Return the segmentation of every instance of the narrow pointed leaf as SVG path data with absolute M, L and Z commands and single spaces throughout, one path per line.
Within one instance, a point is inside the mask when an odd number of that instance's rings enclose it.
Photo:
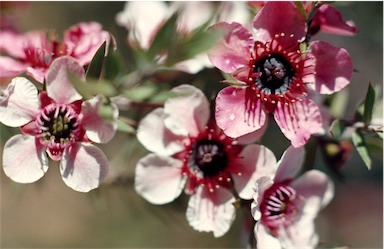
M 357 151 L 361 157 L 365 164 L 370 171 L 372 163 L 372 162 L 363 134 L 358 130 L 356 130 L 356 131 L 352 133 L 352 141 Z
M 103 65 L 105 59 L 106 43 L 105 41 L 99 48 L 92 59 L 86 73 L 86 79 L 99 79 L 100 76 L 102 71 Z
M 364 111 L 363 118 L 363 122 L 368 125 L 371 121 L 372 119 L 372 115 L 375 102 L 376 95 L 375 90 L 372 86 L 373 85 L 369 84 L 368 87 L 364 104 Z

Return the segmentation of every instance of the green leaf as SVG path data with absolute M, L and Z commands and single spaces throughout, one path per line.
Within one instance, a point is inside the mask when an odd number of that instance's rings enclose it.
M 372 162 L 363 134 L 358 130 L 356 130 L 356 131 L 352 133 L 352 141 L 357 151 L 361 157 L 365 164 L 370 171 L 372 163 Z
M 168 49 L 173 49 L 173 44 L 175 39 L 177 39 L 177 26 L 178 14 L 177 12 L 171 16 L 157 32 L 153 39 L 151 45 L 148 50 L 147 55 L 149 56 L 148 60 L 154 60 L 156 55 L 158 55 Z
M 148 99 L 152 96 L 156 94 L 158 89 L 157 88 L 154 84 L 144 84 L 146 85 L 141 85 L 134 87 L 131 88 L 124 92 L 124 96 L 134 101 L 142 101 Z
M 99 48 L 92 59 L 86 73 L 86 79 L 92 79 L 90 78 L 97 79 L 99 78 L 101 74 L 104 61 L 105 57 L 106 44 L 106 40 Z
M 79 94 L 83 96 L 84 99 L 89 99 L 99 94 L 109 97 L 117 95 L 116 94 L 116 90 L 114 86 L 113 86 L 111 82 L 103 80 L 89 80 L 85 82 L 81 80 L 77 77 L 72 74 L 69 74 L 69 78 L 71 82 Z
M 118 126 L 117 125 L 117 130 L 128 133 L 133 134 L 135 134 L 136 130 L 135 129 L 131 124 L 132 122 L 126 119 L 124 119 L 120 117 L 117 122 Z
M 372 119 L 372 115 L 375 102 L 376 95 L 375 90 L 372 86 L 371 83 L 369 83 L 364 104 L 363 122 L 367 125 L 369 125 Z
M 295 3 L 297 7 L 297 8 L 302 15 L 303 15 L 305 21 L 307 19 L 307 15 L 305 10 L 303 6 L 301 1 L 295 1 Z
M 335 119 L 330 126 L 329 131 L 328 131 L 333 138 L 337 138 L 341 137 L 346 127 L 347 126 L 345 120 Z
M 349 96 L 348 89 L 344 89 L 332 95 L 331 99 L 330 108 L 331 115 L 337 118 L 343 118 L 344 114 L 345 116 L 345 111 L 349 100 Z

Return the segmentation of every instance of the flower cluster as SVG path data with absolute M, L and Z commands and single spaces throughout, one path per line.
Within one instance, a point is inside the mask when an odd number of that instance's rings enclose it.
M 147 154 L 137 160 L 133 178 L 135 192 L 149 202 L 158 206 L 172 202 L 183 195 L 187 197 L 186 219 L 193 229 L 203 232 L 212 232 L 215 237 L 221 237 L 230 230 L 239 206 L 249 214 L 252 229 L 248 229 L 253 241 L 250 246 L 261 248 L 315 248 L 320 240 L 315 228 L 316 216 L 334 197 L 334 183 L 327 174 L 311 165 L 304 166 L 309 140 L 313 137 L 333 169 L 337 170 L 347 161 L 353 142 L 369 168 L 365 144 L 364 134 L 372 134 L 382 139 L 382 120 L 378 124 L 373 116 L 375 91 L 370 84 L 363 108 L 355 120 L 347 122 L 333 117 L 323 99 L 342 90 L 350 84 L 354 68 L 348 50 L 334 46 L 325 41 L 312 39 L 320 32 L 339 35 L 353 35 L 358 31 L 352 21 L 344 21 L 340 13 L 333 6 L 319 2 L 267 2 L 127 2 L 122 11 L 115 15 L 116 25 L 126 29 L 126 41 L 120 42 L 97 22 L 84 22 L 76 24 L 65 31 L 61 40 L 52 32 L 34 31 L 23 33 L 4 28 L 0 29 L 0 76 L 11 81 L 0 95 L 0 123 L 6 126 L 19 128 L 21 133 L 12 136 L 4 145 L 2 164 L 5 175 L 17 183 L 32 183 L 42 178 L 49 168 L 50 160 L 58 161 L 62 178 L 66 185 L 79 192 L 87 192 L 99 187 L 107 175 L 110 167 L 106 154 L 93 143 L 105 144 L 111 141 L 117 132 L 130 132 Z M 275 123 L 289 144 L 279 160 L 275 159 L 277 152 L 263 144 L 264 135 L 272 128 L 271 121 Z M 128 69 L 120 60 L 118 46 L 127 46 L 132 57 Z M 211 90 L 211 96 L 201 85 L 200 75 Z M 345 138 L 348 133 L 352 142 Z

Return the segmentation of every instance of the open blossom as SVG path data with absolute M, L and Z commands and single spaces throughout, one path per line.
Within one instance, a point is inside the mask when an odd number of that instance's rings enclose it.
M 100 149 L 92 144 L 92 142 L 103 143 L 107 142 L 114 136 L 117 126 L 116 121 L 118 113 L 117 107 L 113 105 L 113 117 L 111 121 L 107 121 L 98 115 L 98 111 L 103 102 L 100 95 L 84 101 L 81 96 L 73 87 L 68 78 L 69 72 L 85 80 L 85 71 L 73 57 L 64 56 L 55 60 L 48 70 L 46 84 L 46 91 L 38 92 L 34 84 L 24 77 L 15 77 L 0 97 L 0 122 L 11 127 L 20 127 L 22 133 L 12 137 L 5 143 L 3 155 L 3 167 L 5 174 L 13 180 L 20 183 L 30 183 L 38 180 L 48 171 L 48 157 L 56 161 L 60 161 L 60 171 L 65 184 L 77 191 L 87 192 L 97 187 L 108 172 L 108 162 L 106 157 Z
M 218 126 L 229 136 L 235 138 L 256 130 L 263 126 L 267 120 L 267 113 L 272 113 L 283 134 L 290 140 L 293 146 L 298 147 L 304 145 L 312 134 L 319 132 L 322 125 L 321 115 L 318 106 L 308 96 L 309 91 L 314 91 L 321 94 L 331 94 L 340 90 L 348 85 L 352 76 L 353 66 L 348 52 L 344 49 L 335 47 L 323 41 L 317 41 L 311 42 L 305 54 L 300 51 L 299 42 L 305 35 L 307 27 L 304 19 L 293 2 L 267 2 L 257 14 L 253 21 L 254 34 L 240 24 L 235 22 L 230 23 L 224 22 L 218 23 L 211 28 L 226 30 L 226 34 L 208 54 L 211 61 L 215 66 L 226 73 L 230 73 L 238 81 L 240 86 L 228 86 L 219 92 L 216 99 L 216 118 Z
M 257 222 L 255 228 L 255 233 L 258 249 L 271 248 L 277 249 L 282 248 L 286 249 L 303 248 L 315 248 L 319 241 L 318 236 L 315 230 L 314 221 L 319 211 L 328 204 L 333 197 L 334 191 L 334 184 L 328 179 L 327 175 L 317 170 L 310 170 L 298 177 L 297 176 L 304 160 L 304 147 L 296 148 L 290 146 L 284 153 L 278 164 L 277 172 L 274 178 L 264 177 L 258 180 L 255 190 L 254 200 L 251 206 L 252 210 L 252 215 Z
M 262 145 L 252 144 L 244 146 L 240 144 L 259 138 L 261 134 L 257 132 L 248 137 L 242 137 L 238 141 L 228 137 L 210 120 L 210 113 L 209 104 L 204 94 L 198 89 L 190 85 L 181 85 L 171 90 L 174 96 L 166 101 L 163 108 L 157 108 L 142 119 L 137 130 L 137 138 L 151 153 L 140 159 L 137 164 L 135 174 L 135 190 L 144 198 L 154 204 L 163 204 L 171 202 L 179 196 L 184 190 L 190 197 L 186 214 L 189 224 L 198 231 L 213 232 L 215 237 L 221 236 L 227 232 L 235 217 L 235 208 L 231 203 L 235 201 L 234 190 L 240 198 L 251 199 L 253 192 L 252 188 L 255 181 L 262 176 L 272 176 L 275 172 L 276 160 L 272 152 Z
M 203 2 L 199 1 L 195 2 L 170 2 L 169 4 L 165 2 L 149 2 L 131 1 L 126 3 L 123 10 L 116 15 L 116 23 L 124 27 L 129 31 L 128 40 L 134 47 L 139 47 L 146 50 L 150 47 L 157 32 L 171 15 L 178 11 L 180 14 L 177 26 L 178 31 L 187 35 L 195 29 L 208 22 L 214 13 L 219 13 L 219 19 L 225 20 L 236 21 L 242 23 L 248 21 L 249 15 L 249 11 L 245 2 L 225 2 L 215 5 L 211 2 Z M 193 58 L 177 63 L 174 67 L 175 69 L 189 73 L 196 73 L 205 67 L 213 67 L 206 54 L 199 54 Z
M 21 34 L 10 31 L 0 31 L 0 51 L 5 52 L 7 55 L 0 56 L 0 73 L 1 77 L 13 77 L 25 73 L 41 83 L 43 82 L 49 67 L 55 58 L 66 55 L 70 56 L 77 59 L 81 66 L 85 66 L 90 63 L 97 50 L 105 41 L 109 42 L 110 37 L 108 32 L 103 30 L 101 25 L 96 22 L 82 22 L 71 27 L 65 31 L 63 39 L 61 43 L 56 39 L 48 36 L 50 35 L 43 31 L 31 31 L 24 34 Z

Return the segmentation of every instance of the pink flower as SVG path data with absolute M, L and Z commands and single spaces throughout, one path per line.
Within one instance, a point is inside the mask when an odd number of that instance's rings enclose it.
M 241 22 L 246 20 L 249 16 L 249 12 L 245 3 L 235 2 L 225 2 L 215 5 L 209 2 L 170 2 L 169 4 L 165 2 L 126 2 L 124 9 L 116 15 L 116 23 L 124 27 L 129 31 L 128 40 L 134 47 L 138 47 L 146 50 L 150 47 L 157 32 L 171 15 L 178 11 L 180 14 L 177 26 L 178 31 L 186 35 L 202 25 L 210 19 L 214 13 L 219 13 L 219 18 L 225 18 L 228 20 L 235 20 Z M 181 71 L 189 73 L 197 73 L 205 67 L 213 67 L 205 53 L 197 55 L 193 58 L 177 63 L 174 68 Z
M 229 136 L 235 138 L 257 130 L 264 125 L 267 119 L 267 113 L 272 113 L 283 134 L 290 140 L 293 146 L 298 147 L 304 145 L 312 134 L 317 133 L 322 125 L 320 112 L 317 106 L 308 96 L 308 91 L 313 90 L 321 94 L 331 94 L 340 90 L 349 84 L 352 75 L 353 67 L 348 52 L 344 49 L 335 47 L 325 42 L 319 41 L 311 42 L 305 56 L 299 51 L 299 41 L 305 36 L 306 24 L 303 16 L 299 13 L 295 4 L 291 2 L 267 2 L 258 13 L 253 20 L 254 35 L 240 24 L 221 22 L 211 28 L 216 29 L 222 29 L 226 31 L 226 35 L 209 53 L 209 58 L 215 66 L 226 73 L 231 73 L 235 79 L 239 82 L 240 86 L 229 86 L 221 90 L 217 95 L 215 116 L 219 127 Z
M 80 23 L 71 27 L 65 31 L 62 43 L 53 38 L 49 38 L 46 32 L 40 31 L 31 31 L 24 34 L 20 34 L 9 31 L 0 31 L 0 51 L 7 53 L 7 56 L 0 56 L 0 73 L 1 77 L 13 77 L 25 73 L 41 83 L 43 82 L 49 67 L 55 58 L 65 55 L 69 55 L 77 59 L 80 65 L 84 66 L 90 63 L 97 50 L 105 41 L 109 42 L 109 32 L 102 30 L 101 24 L 94 22 Z
M 235 217 L 235 209 L 232 203 L 235 199 L 232 191 L 236 192 L 240 198 L 251 199 L 253 191 L 252 186 L 257 179 L 263 176 L 270 176 L 274 174 L 276 161 L 272 152 L 264 146 L 253 144 L 245 146 L 237 144 L 257 139 L 262 135 L 258 132 L 253 134 L 249 137 L 242 137 L 237 141 L 226 136 L 210 121 L 210 113 L 209 104 L 204 94 L 198 89 L 189 85 L 181 85 L 170 90 L 175 96 L 166 101 L 163 108 L 155 109 L 142 119 L 137 130 L 137 138 L 146 148 L 152 152 L 138 161 L 135 173 L 135 190 L 148 201 L 154 204 L 163 204 L 171 202 L 179 196 L 184 189 L 186 194 L 191 195 L 186 213 L 189 224 L 198 231 L 213 232 L 214 236 L 218 237 L 226 233 Z
M 5 174 L 13 180 L 20 183 L 30 183 L 39 180 L 48 170 L 48 156 L 53 160 L 60 161 L 60 171 L 65 184 L 77 191 L 87 192 L 97 187 L 108 172 L 108 160 L 102 151 L 90 142 L 107 143 L 115 134 L 118 110 L 113 104 L 113 122 L 104 121 L 97 113 L 102 102 L 100 95 L 84 101 L 79 93 L 72 86 L 67 76 L 69 72 L 85 80 L 85 74 L 84 70 L 73 57 L 64 56 L 55 60 L 47 71 L 46 90 L 38 94 L 36 87 L 27 78 L 15 77 L 0 97 L 0 122 L 11 127 L 20 127 L 22 134 L 11 137 L 4 146 L 3 159 L 3 167 Z
M 255 190 L 254 200 L 251 206 L 252 214 L 254 218 L 257 222 L 255 228 L 255 233 L 257 244 L 257 248 L 261 249 L 266 248 L 283 248 L 287 249 L 294 248 L 315 248 L 319 240 L 314 225 L 314 220 L 321 209 L 328 204 L 333 197 L 334 191 L 333 183 L 328 179 L 327 175 L 317 170 L 310 170 L 296 178 L 304 159 L 304 147 L 296 148 L 290 146 L 284 153 L 278 164 L 277 172 L 274 178 L 264 177 L 258 180 Z

